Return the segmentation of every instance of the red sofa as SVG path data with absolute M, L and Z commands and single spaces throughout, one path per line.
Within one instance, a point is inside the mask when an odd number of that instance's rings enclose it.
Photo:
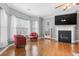
M 14 35 L 14 40 L 16 47 L 25 47 L 26 43 L 26 37 L 22 35 Z
M 37 41 L 38 37 L 38 34 L 35 32 L 31 32 L 30 36 L 30 40 L 33 41 Z

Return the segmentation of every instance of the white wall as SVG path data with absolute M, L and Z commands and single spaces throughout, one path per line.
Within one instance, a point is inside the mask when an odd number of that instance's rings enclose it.
M 77 12 L 77 20 L 76 31 L 75 35 L 76 33 L 75 37 L 76 35 L 76 40 L 78 40 L 79 42 L 79 12 Z
M 49 32 L 52 36 L 54 39 L 55 35 L 55 30 L 54 19 L 55 21 L 54 16 L 50 16 L 52 17 L 47 17 L 43 19 L 43 34 L 45 34 L 45 31 L 49 31 Z M 49 25 L 46 23 L 49 22 Z M 52 32 L 52 33 L 51 34 L 51 32 Z

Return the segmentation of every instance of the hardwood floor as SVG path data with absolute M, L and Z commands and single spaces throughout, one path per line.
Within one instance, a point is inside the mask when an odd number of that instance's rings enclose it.
M 75 44 L 71 44 L 67 43 L 57 42 L 53 40 L 49 40 L 45 39 L 43 40 L 41 39 L 36 42 L 29 42 L 28 40 L 25 48 L 16 48 L 15 45 L 13 45 L 7 49 L 4 53 L 1 54 L 1 56 L 72 56 L 74 52 L 75 53 L 79 53 L 79 43 Z

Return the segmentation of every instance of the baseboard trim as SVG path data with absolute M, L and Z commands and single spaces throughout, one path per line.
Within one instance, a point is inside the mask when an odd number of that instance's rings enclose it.
M 79 40 L 76 40 L 76 42 L 79 42 Z
M 57 39 L 52 37 L 52 39 L 56 40 Z
M 0 55 L 5 51 L 11 46 L 15 44 L 13 43 L 9 45 L 3 49 L 0 53 Z

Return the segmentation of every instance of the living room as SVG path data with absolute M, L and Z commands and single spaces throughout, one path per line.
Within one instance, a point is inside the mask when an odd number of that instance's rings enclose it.
M 0 33 L 1 31 L 0 36 L 0 55 L 3 56 L 76 56 L 74 55 L 78 56 L 79 54 L 79 23 L 78 25 L 79 19 L 79 3 L 0 3 Z M 22 37 L 22 42 L 25 39 L 25 41 L 21 44 L 25 44 L 23 46 L 19 45 L 22 43 L 20 42 L 21 43 L 17 43 L 19 42 L 18 37 Z M 33 33 L 36 37 L 34 38 L 32 37 Z

